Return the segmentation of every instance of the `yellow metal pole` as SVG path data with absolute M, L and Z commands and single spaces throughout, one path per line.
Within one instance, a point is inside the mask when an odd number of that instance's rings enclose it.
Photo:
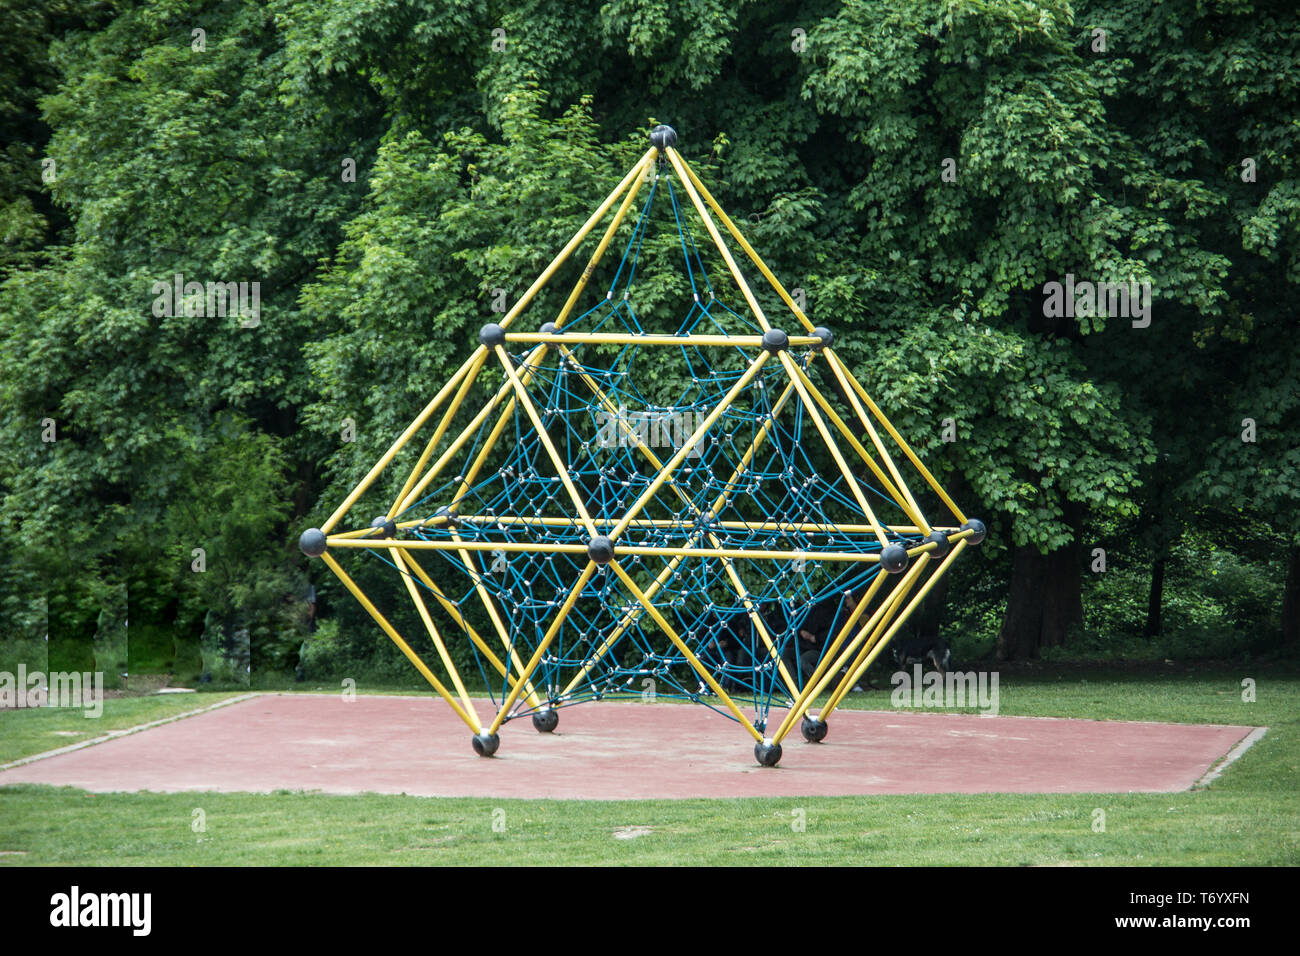
M 488 660 L 496 671 L 512 685 L 518 681 L 503 662 L 495 654 L 473 626 L 464 618 L 456 604 L 446 596 L 416 560 L 414 555 L 407 553 L 405 557 L 406 562 L 429 589 L 435 598 L 453 620 L 467 635 Z
M 326 543 L 331 547 L 373 549 L 401 548 L 415 550 L 474 551 L 502 550 L 509 553 L 571 554 L 587 555 L 587 546 L 580 544 L 464 541 L 458 538 L 454 541 L 440 540 L 414 540 L 394 541 L 387 539 L 342 538 L 330 536 Z M 657 547 L 634 545 L 617 545 L 619 555 L 637 555 L 653 557 L 693 556 L 790 561 L 809 557 L 811 553 L 805 550 L 783 551 L 762 549 Z M 879 553 L 835 552 L 816 552 L 817 560 L 850 563 L 879 563 Z M 909 556 L 921 552 L 923 548 L 917 547 L 908 552 Z
M 402 579 L 433 642 L 445 669 L 450 677 L 466 711 L 471 713 L 474 709 L 468 693 L 454 664 L 430 615 L 423 599 L 408 572 L 401 550 L 393 550 L 392 555 L 401 575 Z
M 694 433 L 672 457 L 664 470 L 651 483 L 609 535 L 611 539 L 617 538 L 653 498 L 663 484 L 689 454 L 712 426 L 761 370 L 771 353 L 764 352 L 754 359 L 750 367 L 727 392 L 719 403 L 696 428 Z
M 929 556 L 925 555 L 923 559 L 917 561 L 912 570 L 899 584 L 890 597 L 888 613 L 880 619 L 870 636 L 861 647 L 856 657 L 832 692 L 826 706 L 821 713 L 821 720 L 838 705 L 856 683 L 865 667 L 859 672 L 859 666 L 874 659 L 873 651 L 886 629 L 892 626 L 896 615 L 911 590 L 920 579 L 924 570 L 928 566 Z
M 645 165 L 651 162 L 657 150 L 652 147 L 632 168 L 569 242 L 554 259 L 515 305 L 508 312 L 499 325 L 506 329 L 566 260 L 573 251 L 602 218 L 617 199 L 629 186 L 640 173 Z
M 371 602 L 339 564 L 326 551 L 321 558 L 372 617 L 401 651 L 473 732 L 478 733 L 482 731 L 476 712 L 473 718 L 460 706 L 447 689 L 434 675 Z
M 857 399 L 853 389 L 846 380 L 845 370 L 836 362 L 831 362 L 830 366 L 841 387 L 888 469 L 894 477 L 911 507 L 911 516 L 924 530 L 925 535 L 929 535 L 932 531 L 925 517 L 893 460 Z
M 873 511 L 862 492 L 855 477 L 844 460 L 833 438 L 818 412 L 815 404 L 802 384 L 798 372 L 789 356 L 783 350 L 778 356 L 795 387 L 810 417 L 813 421 L 845 480 L 874 531 L 882 547 L 887 547 L 890 542 Z
M 591 537 L 596 537 L 598 533 L 593 521 L 570 478 L 567 467 L 559 455 L 524 386 L 519 379 L 503 346 L 497 345 L 495 349 L 495 353 L 515 391 L 519 402 L 530 419 L 543 446 L 563 486 L 569 495 Z
M 959 522 L 964 524 L 968 520 L 960 509 L 951 499 L 902 437 L 884 415 L 876 404 L 852 375 L 847 375 L 848 380 L 861 399 L 865 402 L 872 412 L 914 465 L 921 473 L 933 490 L 950 509 Z M 828 348 L 824 350 L 831 365 L 846 371 L 837 356 Z
M 616 214 L 562 308 L 555 322 L 557 328 L 562 327 L 603 256 L 608 246 L 646 180 L 652 165 L 648 155 L 640 162 L 641 174 L 627 194 Z M 514 339 L 518 341 L 527 341 L 527 339 Z M 506 341 L 510 341 L 512 337 L 508 336 Z
M 644 182 L 651 164 L 648 152 L 638 165 L 643 173 L 636 180 L 634 187 L 628 190 L 626 197 L 606 230 L 588 264 L 555 323 L 558 329 L 566 320 L 573 305 L 589 280 Z M 506 405 L 499 419 L 480 452 L 461 482 L 453 499 L 453 509 L 473 483 L 513 412 L 516 400 L 513 396 Z M 552 336 L 540 336 L 542 347 L 531 354 L 530 359 L 540 363 L 545 357 Z M 519 341 L 540 338 L 526 333 L 509 333 L 506 341 Z M 531 382 L 533 373 L 531 365 L 525 369 L 524 383 Z M 571 340 L 583 333 L 575 333 L 570 336 Z
M 610 566 L 651 616 L 655 622 L 695 670 L 702 680 L 707 683 L 723 704 L 750 733 L 756 741 L 762 742 L 762 735 L 709 673 L 699 660 L 681 640 L 669 623 L 630 577 L 616 561 L 610 561 Z
M 522 681 L 530 681 L 535 670 L 561 628 L 576 601 L 597 567 L 594 561 L 588 561 L 576 584 L 561 607 L 522 673 Z M 516 685 L 509 693 L 498 711 L 488 731 L 489 734 L 496 733 L 518 699 L 520 685 Z
M 681 165 L 692 183 L 761 273 L 790 309 L 804 328 L 811 332 L 814 326 L 794 301 L 757 253 L 746 240 L 734 223 L 710 193 L 685 160 L 681 157 Z
M 474 365 L 469 375 L 465 377 L 457 393 L 434 432 L 395 500 L 386 517 L 391 520 L 398 512 L 398 508 L 405 499 L 431 455 L 447 430 L 477 377 L 487 356 L 487 350 L 483 348 L 475 349 Z
M 879 654 L 890 642 L 895 634 L 925 598 L 936 583 L 941 578 L 957 555 L 967 546 L 965 541 L 960 540 L 918 592 L 885 634 L 874 647 L 868 657 L 857 666 L 847 686 L 851 687 L 858 680 Z M 832 705 L 823 710 L 821 716 L 822 720 L 841 702 L 847 691 L 846 689 Z
M 791 361 L 791 365 L 797 372 L 805 388 L 813 397 L 824 412 L 848 442 L 853 451 L 865 462 L 882 485 L 884 490 L 889 494 L 910 519 L 916 521 L 922 517 L 908 497 L 894 485 L 893 481 L 884 473 L 834 409 L 821 391 L 796 362 Z
M 853 632 L 857 622 L 869 607 L 888 575 L 880 572 L 872 581 L 863 597 L 859 600 L 853 612 L 839 630 L 833 642 L 824 652 L 817 666 L 805 682 L 803 690 L 799 693 L 774 737 L 775 741 L 779 743 L 795 721 L 801 717 L 811 700 L 815 699 L 815 693 L 823 684 L 822 678 L 829 671 L 847 637 Z M 861 633 L 864 637 L 870 626 L 870 619 Z M 846 654 L 853 653 L 849 649 Z M 856 645 L 851 643 L 850 648 Z
M 530 344 L 593 344 L 633 345 L 657 347 L 678 347 L 689 346 L 731 348 L 742 347 L 763 348 L 762 336 L 742 335 L 733 336 L 695 333 L 682 335 L 590 332 L 572 331 L 568 332 L 511 332 L 506 334 L 507 343 Z M 791 347 L 821 345 L 821 339 L 811 336 L 787 336 Z
M 453 529 L 452 534 L 456 543 L 461 545 L 459 555 L 470 575 L 476 591 L 501 642 L 508 658 L 519 671 L 521 684 L 528 695 L 530 706 L 539 707 L 541 702 L 523 669 L 523 663 L 514 649 L 514 643 L 489 594 L 481 574 L 470 555 L 470 549 L 465 546 L 478 543 L 463 542 L 458 532 Z
M 766 331 L 770 326 L 762 310 L 735 262 L 684 167 L 683 162 L 676 150 L 670 147 L 664 151 L 679 176 L 682 183 L 706 228 L 723 258 L 730 273 L 754 314 L 761 328 Z
M 459 381 L 471 368 L 485 350 L 483 346 L 479 346 L 470 357 L 443 387 L 347 497 L 344 501 L 321 527 L 321 531 L 328 534 L 333 527 L 352 506 L 407 442 L 439 407 L 456 386 Z

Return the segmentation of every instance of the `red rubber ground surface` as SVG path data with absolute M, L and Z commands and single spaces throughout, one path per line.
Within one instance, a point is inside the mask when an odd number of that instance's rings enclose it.
M 233 791 L 310 790 L 342 794 L 369 792 L 440 796 L 602 799 L 927 793 L 1176 791 L 1187 789 L 1252 728 L 1237 726 L 1191 725 L 877 711 L 836 711 L 825 744 L 806 744 L 796 730 L 786 741 L 778 768 L 758 768 L 744 729 L 702 707 L 664 703 L 595 703 L 561 711 L 559 729 L 551 736 L 537 733 L 526 718 L 502 727 L 499 755 L 487 760 L 472 753 L 469 731 L 440 700 L 403 697 L 358 697 L 351 702 L 325 695 L 265 695 L 151 729 L 0 772 L 0 785 L 28 782 L 75 786 L 94 791 Z

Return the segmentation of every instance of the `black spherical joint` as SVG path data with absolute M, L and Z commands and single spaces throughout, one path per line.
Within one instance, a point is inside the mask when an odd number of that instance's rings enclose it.
M 310 557 L 318 557 L 324 554 L 327 548 L 326 541 L 326 536 L 320 529 L 312 528 L 303 532 L 299 540 L 299 546 L 303 553 Z
M 814 351 L 819 352 L 832 344 L 834 337 L 833 333 L 828 329 L 824 327 L 816 327 L 813 331 L 813 335 L 820 339 L 820 344 L 814 347 Z
M 489 757 L 493 756 L 499 747 L 500 739 L 498 734 L 494 733 L 481 733 L 475 735 L 472 739 L 472 745 L 475 752 L 482 757 Z
M 650 132 L 650 139 L 653 146 L 661 151 L 667 148 L 676 146 L 678 141 L 677 133 L 671 126 L 663 125 L 658 125 Z
M 550 335 L 559 334 L 559 329 L 555 322 L 546 322 L 540 327 L 539 332 L 542 334 Z
M 610 538 L 603 536 L 595 536 L 588 544 L 587 550 L 590 559 L 601 566 L 607 564 L 614 558 L 614 545 Z
M 772 353 L 776 353 L 787 349 L 789 345 L 789 337 L 785 332 L 779 329 L 769 329 L 763 335 L 762 340 L 763 348 Z
M 506 334 L 505 330 L 501 325 L 494 323 L 489 323 L 483 326 L 479 334 L 479 340 L 482 345 L 492 348 L 505 343 L 506 339 Z
M 387 538 L 391 538 L 395 536 L 396 530 L 395 522 L 383 515 L 375 517 L 370 524 L 370 528 L 377 529 L 378 533 L 370 535 L 372 537 Z
M 813 743 L 821 742 L 827 736 L 828 728 L 827 722 L 819 718 L 804 716 L 801 723 L 801 732 L 806 741 Z
M 460 523 L 459 515 L 449 507 L 439 507 L 435 513 L 434 518 L 445 519 L 445 527 L 457 527 Z
M 558 714 L 555 709 L 548 707 L 532 715 L 532 722 L 535 729 L 541 733 L 550 733 L 554 731 L 558 724 Z
M 933 531 L 926 539 L 927 542 L 933 542 L 937 545 L 930 553 L 933 558 L 940 558 L 947 554 L 950 546 L 948 540 L 947 535 L 939 531 Z
M 980 544 L 986 537 L 987 529 L 983 522 L 978 519 L 970 519 L 961 526 L 963 530 L 972 530 L 973 534 L 968 539 L 971 544 L 976 545 Z
M 782 748 L 780 744 L 773 741 L 769 738 L 765 739 L 755 744 L 754 752 L 757 762 L 763 767 L 774 767 L 782 757 Z
M 908 555 L 906 550 L 902 545 L 892 544 L 883 549 L 880 555 L 880 564 L 887 573 L 901 573 L 908 565 Z

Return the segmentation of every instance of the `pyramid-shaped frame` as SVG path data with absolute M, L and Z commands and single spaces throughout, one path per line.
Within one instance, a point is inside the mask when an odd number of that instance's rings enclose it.
M 492 755 L 504 721 L 527 714 L 543 733 L 555 729 L 561 707 L 660 685 L 730 716 L 752 735 L 759 764 L 776 765 L 783 740 L 797 724 L 810 742 L 826 737 L 827 719 L 962 551 L 985 537 L 982 523 L 967 519 L 837 356 L 830 331 L 814 326 L 679 154 L 672 128 L 656 127 L 650 148 L 501 321 L 483 327 L 477 348 L 322 526 L 301 535 L 301 550 L 322 559 L 472 731 L 475 752 Z M 692 291 L 689 317 L 671 334 L 645 332 L 633 311 L 632 278 L 661 180 L 670 196 Z M 452 686 L 446 686 L 335 558 L 352 550 L 368 550 L 395 570 Z M 562 308 L 534 331 L 517 331 L 517 320 L 612 209 L 612 217 Z M 608 293 L 586 313 L 573 315 L 602 259 L 647 183 L 649 193 Z M 686 220 L 693 212 L 743 300 L 744 313 L 720 303 Z M 640 389 L 639 371 L 650 362 L 651 377 L 675 356 L 692 381 L 673 401 L 656 408 Z M 724 238 L 725 230 L 798 324 L 789 334 L 767 317 Z M 401 487 L 384 514 L 349 530 L 334 531 L 382 477 Z M 488 684 L 494 714 L 483 719 L 456 664 L 462 640 Z M 946 510 L 949 521 L 930 523 L 908 481 Z M 774 729 L 767 720 L 773 700 L 787 707 Z M 674 180 L 690 201 L 678 208 Z

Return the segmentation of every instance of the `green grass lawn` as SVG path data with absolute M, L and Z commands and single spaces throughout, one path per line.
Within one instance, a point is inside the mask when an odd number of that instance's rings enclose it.
M 1170 673 L 1073 669 L 1059 675 L 1030 670 L 1002 674 L 1000 713 L 1269 726 L 1269 733 L 1207 789 L 1177 794 L 907 796 L 608 802 L 417 798 L 398 796 L 339 797 L 314 794 L 89 794 L 79 790 L 32 786 L 0 788 L 0 863 L 13 865 L 250 864 L 723 864 L 1219 865 L 1300 864 L 1300 675 L 1240 668 Z M 19 727 L 39 720 L 46 735 L 62 721 L 85 719 L 56 711 L 0 713 L 0 738 L 7 754 L 37 748 L 42 735 Z M 176 706 L 169 698 L 108 700 L 99 729 L 157 718 L 153 705 Z M 846 707 L 888 707 L 888 690 L 852 696 Z M 1257 701 L 1242 702 L 1241 680 L 1255 678 Z M 217 697 L 186 694 L 190 707 Z M 1098 809 L 1105 812 L 1105 832 L 1095 830 Z

